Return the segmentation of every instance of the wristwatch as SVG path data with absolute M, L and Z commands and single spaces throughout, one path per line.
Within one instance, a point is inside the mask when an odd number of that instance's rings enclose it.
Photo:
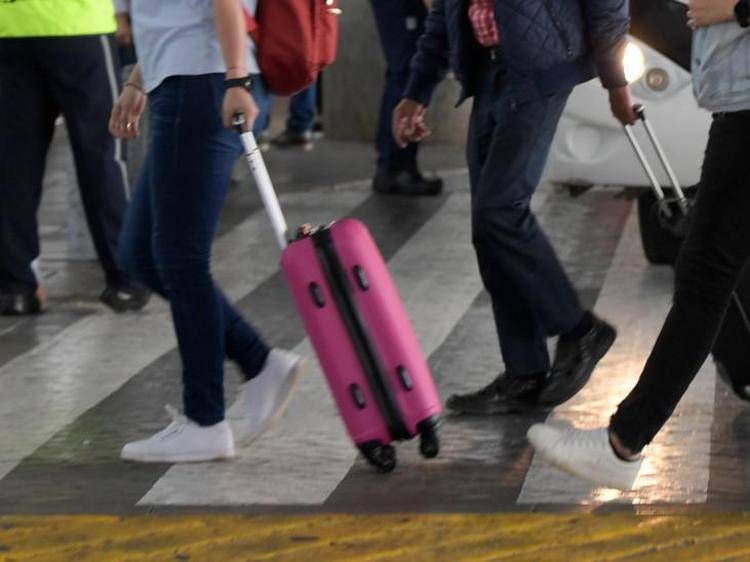
M 224 82 L 225 89 L 236 88 L 242 88 L 250 92 L 252 85 L 251 75 L 246 75 L 248 76 L 237 78 L 225 79 Z
M 745 28 L 750 27 L 750 0 L 739 0 L 735 6 L 734 11 L 735 17 L 741 27 Z

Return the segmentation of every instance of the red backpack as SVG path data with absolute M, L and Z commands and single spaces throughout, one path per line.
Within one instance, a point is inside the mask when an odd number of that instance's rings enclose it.
M 338 21 L 338 0 L 259 0 L 255 18 L 246 13 L 247 28 L 257 47 L 258 62 L 264 79 L 273 94 L 285 96 L 292 95 L 306 88 L 315 82 L 319 72 L 335 60 L 339 36 Z

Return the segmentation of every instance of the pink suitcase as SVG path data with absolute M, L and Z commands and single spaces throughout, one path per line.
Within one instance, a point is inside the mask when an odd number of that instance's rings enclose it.
M 438 426 L 441 410 L 441 403 L 432 377 L 398 292 L 380 252 L 366 227 L 356 219 L 344 219 L 316 229 L 301 229 L 295 241 L 287 242 L 287 228 L 271 182 L 252 133 L 241 133 L 246 155 L 282 251 L 281 265 L 299 311 L 350 437 L 368 461 L 384 473 L 395 469 L 396 459 L 392 442 L 420 436 L 420 451 L 425 458 L 434 458 L 439 452 Z M 235 123 L 241 132 L 243 123 L 240 117 Z

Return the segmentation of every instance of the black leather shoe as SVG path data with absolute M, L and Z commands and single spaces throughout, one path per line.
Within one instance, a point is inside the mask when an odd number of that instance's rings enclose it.
M 420 172 L 416 171 L 405 170 L 396 172 L 391 172 L 384 170 L 378 170 L 373 181 L 373 190 L 379 193 L 386 194 L 421 196 L 437 196 L 443 191 L 443 181 L 439 178 L 426 178 Z
M 539 377 L 508 378 L 506 375 L 502 374 L 481 390 L 471 393 L 450 396 L 446 403 L 446 407 L 456 414 L 491 415 L 543 411 L 548 408 L 541 407 L 537 400 L 539 393 L 543 387 L 545 378 Z
M 144 308 L 149 301 L 151 296 L 151 292 L 142 287 L 133 285 L 116 286 L 112 285 L 108 285 L 100 296 L 100 301 L 106 305 L 116 313 L 122 313 L 130 311 L 138 311 Z
M 0 295 L 0 316 L 16 316 L 37 315 L 45 312 L 45 305 L 37 294 L 6 294 Z
M 592 315 L 593 327 L 582 338 L 575 340 L 568 340 L 561 338 L 558 342 L 554 362 L 547 380 L 538 397 L 540 403 L 549 406 L 556 406 L 569 400 L 587 384 L 597 364 L 606 354 L 616 340 L 617 333 L 614 327 L 602 320 Z

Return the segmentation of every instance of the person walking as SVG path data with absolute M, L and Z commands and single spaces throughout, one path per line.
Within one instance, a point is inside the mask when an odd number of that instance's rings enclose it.
M 318 85 L 315 83 L 290 98 L 289 107 L 289 116 L 286 122 L 285 129 L 271 140 L 271 145 L 277 148 L 301 148 L 305 150 L 310 150 L 314 149 L 313 128 L 315 121 Z
M 116 265 L 117 242 L 128 195 L 128 185 L 120 140 L 113 139 L 107 132 L 106 121 L 118 93 L 117 62 L 114 43 L 115 21 L 112 0 L 81 0 L 74 2 L 40 0 L 36 2 L 0 2 L 0 200 L 0 315 L 27 315 L 43 312 L 45 303 L 31 265 L 40 253 L 37 214 L 41 199 L 45 162 L 57 117 L 63 114 L 71 143 L 82 200 L 93 241 L 106 278 L 106 286 L 99 300 L 117 312 L 142 309 L 149 301 L 149 292 L 131 281 Z
M 546 410 L 569 399 L 587 383 L 594 368 L 616 339 L 615 328 L 584 309 L 558 258 L 530 208 L 531 199 L 539 183 L 555 130 L 573 86 L 598 75 L 609 96 L 614 114 L 626 119 L 635 119 L 622 61 L 629 18 L 626 0 L 524 0 L 435 0 L 411 65 L 411 73 L 404 97 L 393 113 L 394 137 L 402 148 L 427 136 L 426 112 L 434 90 L 450 68 L 462 86 L 460 102 L 474 96 L 467 147 L 472 203 L 472 234 L 482 280 L 491 297 L 505 371 L 480 391 L 449 397 L 447 407 L 455 413 L 498 414 Z M 554 361 L 550 364 L 546 338 L 559 335 Z
M 417 161 L 419 144 L 415 142 L 402 147 L 397 145 L 393 137 L 391 127 L 391 117 L 394 109 L 404 93 L 409 76 L 409 63 L 416 51 L 418 38 L 422 35 L 430 1 L 426 0 L 371 0 L 371 5 L 375 16 L 377 27 L 387 66 L 381 103 L 376 141 L 377 156 L 377 170 L 372 184 L 375 192 L 388 194 L 425 195 L 439 195 L 443 188 L 443 181 L 438 177 L 428 178 L 421 174 Z
M 636 385 L 611 418 L 608 427 L 586 430 L 539 424 L 529 430 L 528 437 L 537 452 L 573 474 L 598 484 L 629 491 L 635 484 L 643 458 L 641 453 L 666 423 L 711 351 L 741 272 L 750 260 L 750 175 L 746 155 L 750 142 L 750 4 L 747 0 L 692 0 L 689 13 L 689 24 L 694 27 L 692 72 L 695 95 L 700 106 L 712 112 L 713 116 L 697 198 L 691 211 L 691 225 L 676 265 L 673 303 L 658 338 Z
M 108 121 L 111 132 L 119 138 L 133 138 L 139 134 L 139 120 L 148 96 L 151 132 L 148 153 L 123 228 L 119 258 L 124 269 L 169 301 L 182 362 L 184 415 L 169 407 L 173 420 L 167 428 L 146 439 L 125 444 L 120 455 L 125 460 L 147 462 L 191 462 L 231 458 L 235 453 L 234 432 L 225 418 L 223 378 L 225 356 L 237 363 L 246 379 L 235 402 L 237 442 L 245 445 L 256 439 L 285 408 L 303 364 L 300 357 L 289 352 L 269 348 L 253 327 L 247 323 L 215 284 L 210 273 L 210 252 L 234 163 L 243 151 L 239 137 L 230 127 L 234 115 L 243 114 L 251 126 L 260 113 L 251 92 L 263 87 L 251 42 L 244 27 L 243 4 L 240 0 L 200 0 L 184 3 L 131 0 L 131 16 L 138 61 Z M 254 14 L 256 0 L 245 0 L 244 7 Z

